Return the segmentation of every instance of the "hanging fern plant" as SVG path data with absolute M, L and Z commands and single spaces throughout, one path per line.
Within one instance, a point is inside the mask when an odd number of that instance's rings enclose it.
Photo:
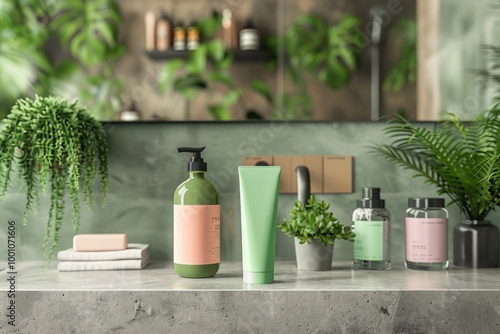
M 58 242 L 60 230 L 64 216 L 65 195 L 68 190 L 72 206 L 72 222 L 74 230 L 78 233 L 80 216 L 79 195 L 82 189 L 84 202 L 89 210 L 92 199 L 92 187 L 99 172 L 102 186 L 102 204 L 104 205 L 108 185 L 107 172 L 107 137 L 102 125 L 89 114 L 85 107 L 77 102 L 72 103 L 57 97 L 37 97 L 33 100 L 27 98 L 18 100 L 5 120 L 0 135 L 0 146 L 2 150 L 0 157 L 0 197 L 5 197 L 10 186 L 13 174 L 17 171 L 22 182 L 26 188 L 26 201 L 23 219 L 24 226 L 28 223 L 28 213 L 38 207 L 40 190 L 44 196 L 50 182 L 50 206 L 43 246 L 44 253 L 50 262 Z

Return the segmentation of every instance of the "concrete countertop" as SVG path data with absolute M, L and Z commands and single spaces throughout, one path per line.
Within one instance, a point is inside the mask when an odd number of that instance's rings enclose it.
M 451 268 L 447 271 L 433 272 L 406 270 L 402 264 L 396 264 L 391 271 L 353 271 L 348 263 L 336 263 L 330 272 L 297 272 L 293 262 L 276 263 L 275 283 L 266 285 L 243 284 L 241 263 L 223 262 L 217 276 L 209 279 L 187 279 L 178 277 L 169 263 L 151 263 L 145 270 L 77 272 L 57 272 L 55 262 L 47 269 L 42 262 L 24 262 L 17 265 L 15 296 L 9 293 L 0 293 L 0 306 L 6 311 L 14 302 L 15 312 L 16 326 L 9 325 L 7 316 L 0 317 L 0 333 L 121 333 L 176 333 L 316 333 L 496 333 L 500 332 L 500 269 L 478 270 Z M 0 290 L 7 291 L 8 272 L 0 273 Z
M 43 262 L 24 262 L 17 265 L 17 291 L 172 291 L 195 290 L 226 291 L 347 291 L 451 291 L 500 290 L 500 269 L 474 269 L 451 268 L 445 271 L 418 271 L 405 269 L 403 264 L 394 264 L 391 271 L 370 271 L 352 270 L 349 262 L 336 263 L 331 271 L 319 272 L 297 271 L 294 262 L 279 262 L 275 264 L 275 283 L 263 285 L 246 284 L 242 282 L 242 262 L 222 262 L 220 270 L 214 278 L 200 279 L 188 279 L 179 277 L 175 272 L 170 262 L 154 262 L 141 270 L 70 272 L 59 272 L 55 269 L 56 263 L 51 264 L 47 269 Z M 0 290 L 7 290 L 7 271 L 2 271 Z

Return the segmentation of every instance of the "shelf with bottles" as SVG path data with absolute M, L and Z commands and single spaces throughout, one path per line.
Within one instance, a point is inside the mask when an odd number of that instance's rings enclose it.
M 266 50 L 262 49 L 260 41 L 259 31 L 248 21 L 245 27 L 237 31 L 232 12 L 226 8 L 221 15 L 214 13 L 211 18 L 202 20 L 205 24 L 195 23 L 185 26 L 181 23 L 174 25 L 172 20 L 163 12 L 158 13 L 153 11 L 147 11 L 145 18 L 146 30 L 145 47 L 145 53 L 151 60 L 187 59 L 190 53 L 195 50 L 204 42 L 203 37 L 208 37 L 208 39 L 220 39 L 224 46 L 225 50 L 231 53 L 235 61 L 266 61 L 271 59 L 272 54 Z M 218 25 L 220 28 L 216 36 L 214 27 Z M 206 29 L 207 23 L 212 27 Z M 201 27 L 205 26 L 205 32 Z M 206 30 L 212 31 L 208 34 Z
M 271 55 L 268 51 L 264 50 L 233 50 L 235 51 L 230 51 L 233 55 L 233 59 L 236 61 L 266 61 L 271 59 Z M 189 50 L 172 50 L 161 51 L 157 50 L 146 50 L 145 53 L 150 59 L 160 61 L 158 60 L 181 59 L 187 59 L 190 52 L 193 52 Z

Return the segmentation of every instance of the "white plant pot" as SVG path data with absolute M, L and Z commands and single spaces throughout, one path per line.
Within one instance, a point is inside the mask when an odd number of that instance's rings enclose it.
M 298 270 L 315 271 L 324 271 L 331 270 L 333 254 L 333 246 L 326 246 L 318 240 L 313 240 L 311 244 L 306 243 L 300 244 L 299 238 L 294 238 L 296 255 L 297 265 Z

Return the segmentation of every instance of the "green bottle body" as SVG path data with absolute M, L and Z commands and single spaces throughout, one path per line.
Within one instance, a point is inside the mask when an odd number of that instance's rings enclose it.
M 178 186 L 174 194 L 174 268 L 178 275 L 189 278 L 203 278 L 215 276 L 220 266 L 220 197 L 218 189 L 213 183 L 206 179 L 204 171 L 190 171 L 188 179 Z M 181 216 L 180 212 L 185 212 Z M 200 264 L 199 259 L 202 259 Z

